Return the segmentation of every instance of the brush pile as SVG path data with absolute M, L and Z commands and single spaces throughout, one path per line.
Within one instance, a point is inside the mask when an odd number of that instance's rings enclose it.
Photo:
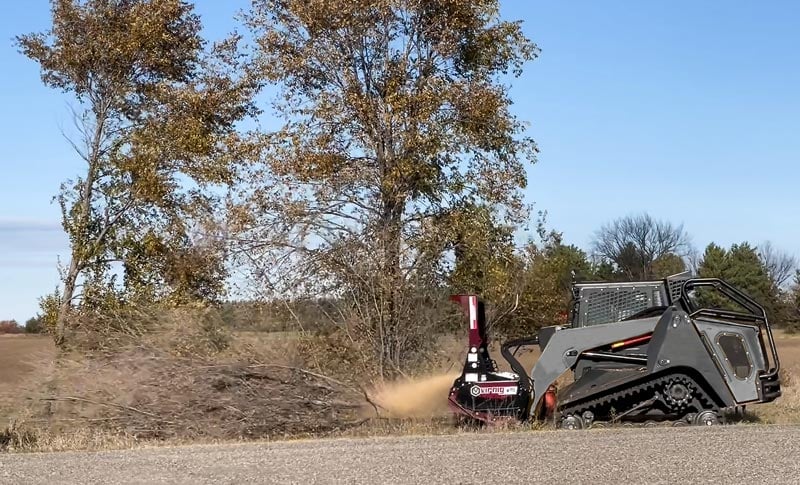
M 364 394 L 345 383 L 308 370 L 292 350 L 295 340 L 265 335 L 250 339 L 233 337 L 208 313 L 187 315 L 183 313 L 147 319 L 148 324 L 128 337 L 111 332 L 106 324 L 101 333 L 84 324 L 81 329 L 87 337 L 78 347 L 60 357 L 53 379 L 34 400 L 41 403 L 39 411 L 52 431 L 67 432 L 77 427 L 88 427 L 142 439 L 254 439 L 286 436 L 323 435 L 358 425 L 364 403 Z

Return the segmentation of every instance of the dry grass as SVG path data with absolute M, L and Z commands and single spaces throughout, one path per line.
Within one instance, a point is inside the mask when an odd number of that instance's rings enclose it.
M 781 332 L 775 334 L 781 366 L 782 396 L 775 401 L 767 404 L 753 406 L 748 409 L 759 422 L 773 424 L 800 424 L 800 335 Z
M 132 449 L 145 443 L 133 437 L 85 427 L 77 427 L 69 432 L 53 432 L 44 427 L 29 423 L 22 419 L 12 423 L 4 430 L 0 432 L 0 450 L 11 452 L 54 452 L 79 450 L 94 451 L 117 449 Z

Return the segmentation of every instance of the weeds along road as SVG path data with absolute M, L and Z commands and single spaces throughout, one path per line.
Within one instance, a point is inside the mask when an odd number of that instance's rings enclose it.
M 709 428 L 651 428 L 468 434 L 441 436 L 358 439 L 144 449 L 110 452 L 0 455 L 0 483 L 375 483 L 521 483 L 525 482 L 578 483 L 800 483 L 800 427 L 783 427 L 740 425 Z

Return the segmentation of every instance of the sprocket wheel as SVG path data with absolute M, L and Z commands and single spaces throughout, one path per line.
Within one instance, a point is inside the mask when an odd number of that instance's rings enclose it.
M 671 379 L 664 387 L 664 393 L 663 391 L 664 400 L 669 407 L 674 410 L 677 411 L 683 410 L 692 400 L 693 395 L 691 383 L 683 379 Z

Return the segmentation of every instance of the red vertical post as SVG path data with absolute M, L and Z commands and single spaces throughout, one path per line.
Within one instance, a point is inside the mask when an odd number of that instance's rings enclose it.
M 467 317 L 469 326 L 468 330 L 469 340 L 469 346 L 479 348 L 487 344 L 483 330 L 483 323 L 480 319 L 478 304 L 478 297 L 475 295 L 452 295 L 451 300 L 459 303 L 462 307 Z

